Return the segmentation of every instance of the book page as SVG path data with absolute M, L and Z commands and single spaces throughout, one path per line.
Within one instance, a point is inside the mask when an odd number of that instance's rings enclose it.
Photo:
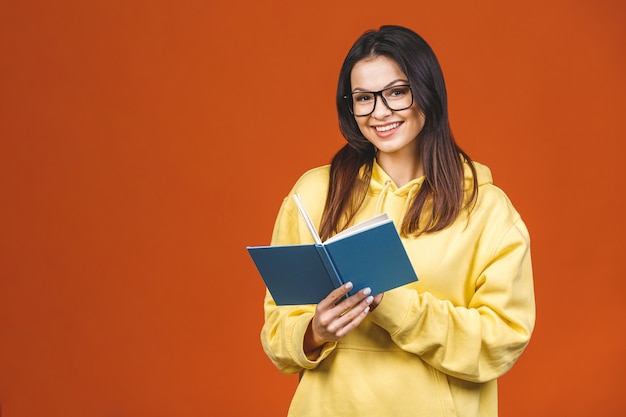
M 308 214 L 300 197 L 298 194 L 294 194 L 293 197 L 300 212 L 300 213 L 304 220 L 316 244 L 322 244 L 321 239 L 309 215 Z
M 381 224 L 391 221 L 385 212 L 368 220 L 362 222 L 347 229 L 342 231 L 328 239 L 325 243 L 329 243 L 335 241 L 354 235 L 361 232 L 375 227 Z

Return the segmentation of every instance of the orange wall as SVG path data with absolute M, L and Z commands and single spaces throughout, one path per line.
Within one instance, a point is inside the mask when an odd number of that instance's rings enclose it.
M 0 404 L 3 417 L 74 416 L 277 416 L 285 413 L 296 381 L 275 371 L 260 348 L 263 287 L 243 247 L 268 242 L 279 202 L 302 171 L 327 162 L 340 143 L 334 107 L 334 89 L 340 63 L 349 46 L 363 30 L 385 23 L 404 24 L 421 33 L 437 51 L 447 78 L 453 127 L 459 143 L 478 161 L 488 164 L 523 216 L 532 234 L 538 308 L 537 330 L 527 352 L 501 383 L 502 416 L 614 416 L 626 408 L 620 376 L 626 371 L 624 331 L 624 218 L 622 212 L 624 142 L 626 11 L 623 1 L 532 0 L 512 3 L 493 0 L 386 3 L 372 0 L 295 3 L 284 1 L 253 2 L 104 0 L 0 1 Z

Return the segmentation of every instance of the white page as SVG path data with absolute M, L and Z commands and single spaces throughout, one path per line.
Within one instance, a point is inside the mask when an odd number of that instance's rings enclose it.
M 328 239 L 325 243 L 329 243 L 333 241 L 336 241 L 358 233 L 362 231 L 370 229 L 384 223 L 391 221 L 385 212 L 370 219 L 353 226 L 335 235 Z
M 298 194 L 294 194 L 293 197 L 300 212 L 313 238 L 317 244 L 322 244 L 321 240 L 317 231 L 309 215 L 308 214 L 300 197 Z

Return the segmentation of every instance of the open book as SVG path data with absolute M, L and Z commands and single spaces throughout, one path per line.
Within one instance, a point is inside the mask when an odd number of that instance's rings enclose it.
M 327 296 L 333 290 L 348 282 L 354 283 L 350 296 L 368 286 L 374 295 L 416 281 L 418 279 L 393 223 L 385 213 L 346 229 L 322 243 L 316 229 L 297 194 L 294 194 L 298 208 L 314 239 L 315 244 L 303 244 L 275 246 L 248 246 L 247 249 L 277 305 L 316 304 Z

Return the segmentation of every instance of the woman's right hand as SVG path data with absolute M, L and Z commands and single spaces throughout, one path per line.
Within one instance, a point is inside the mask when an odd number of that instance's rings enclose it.
M 304 350 L 307 355 L 312 355 L 326 343 L 336 341 L 344 337 L 361 323 L 373 306 L 374 298 L 371 294 L 371 289 L 366 288 L 347 298 L 342 299 L 352 288 L 352 283 L 347 283 L 333 291 L 316 306 L 315 314 L 308 327 L 304 339 Z M 382 300 L 382 293 L 376 296 L 375 306 Z

